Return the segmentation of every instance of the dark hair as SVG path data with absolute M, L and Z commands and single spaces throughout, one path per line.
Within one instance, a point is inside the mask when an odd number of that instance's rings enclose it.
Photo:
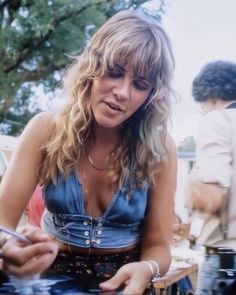
M 213 98 L 225 101 L 229 101 L 236 100 L 236 64 L 232 62 L 219 60 L 217 61 L 208 63 L 204 66 L 200 72 L 194 79 L 192 85 L 192 94 L 196 102 L 202 102 L 206 101 L 211 98 Z

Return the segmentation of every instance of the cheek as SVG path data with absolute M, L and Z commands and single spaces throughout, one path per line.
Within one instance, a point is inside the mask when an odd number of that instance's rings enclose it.
M 105 82 L 103 77 L 101 78 L 96 78 L 94 79 L 91 87 L 91 91 L 96 95 L 97 92 L 100 92 L 104 89 L 102 88 L 105 88 L 106 82 Z
M 103 77 L 102 78 L 98 78 L 93 81 L 92 88 L 92 92 L 96 95 L 98 91 L 99 93 L 108 91 L 112 86 L 112 84 L 107 78 Z
M 135 109 L 139 109 L 143 104 L 144 106 L 148 98 L 148 93 L 146 94 L 147 93 L 143 94 L 135 95 L 133 101 L 133 106 Z

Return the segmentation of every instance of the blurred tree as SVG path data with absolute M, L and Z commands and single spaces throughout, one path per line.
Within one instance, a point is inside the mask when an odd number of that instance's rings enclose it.
M 31 117 L 40 110 L 37 104 L 32 106 L 33 93 L 37 85 L 43 85 L 43 89 L 45 93 L 54 91 L 60 79 L 60 71 L 65 67 L 68 62 L 68 55 L 78 53 L 84 46 L 87 40 L 95 30 L 105 22 L 107 18 L 122 9 L 132 8 L 135 9 L 144 3 L 150 1 L 144 0 L 36 0 L 0 0 L 0 54 L 1 58 L 0 73 L 0 132 L 14 135 L 19 133 Z M 156 16 L 160 19 L 165 10 L 167 0 L 159 0 L 159 7 L 155 12 Z

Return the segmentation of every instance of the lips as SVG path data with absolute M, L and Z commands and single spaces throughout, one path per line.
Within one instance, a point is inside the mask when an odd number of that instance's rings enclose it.
M 104 103 L 110 107 L 108 108 L 112 108 L 110 109 L 121 112 L 124 111 L 121 107 L 116 104 L 115 104 L 111 102 L 106 102 Z

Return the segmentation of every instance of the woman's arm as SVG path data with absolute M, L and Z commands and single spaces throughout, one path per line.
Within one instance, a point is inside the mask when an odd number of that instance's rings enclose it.
M 48 113 L 41 113 L 33 118 L 29 123 L 22 134 L 20 141 L 1 183 L 0 190 L 0 225 L 11 229 L 15 229 L 26 206 L 38 182 L 38 170 L 42 156 L 41 149 L 48 140 L 48 131 L 52 120 Z M 21 231 L 32 243 L 30 244 L 22 243 L 15 238 L 11 238 L 5 241 L 2 247 L 3 269 L 9 273 L 19 277 L 23 277 L 40 272 L 48 268 L 55 258 L 58 252 L 58 243 L 39 228 L 28 226 Z
M 176 148 L 174 142 L 169 137 L 168 142 L 168 160 L 163 164 L 161 169 L 157 176 L 156 183 L 149 197 L 149 205 L 142 238 L 142 244 L 141 261 L 127 264 L 120 268 L 116 275 L 106 282 L 100 284 L 100 287 L 105 290 L 113 290 L 124 284 L 125 286 L 123 294 L 142 294 L 153 276 L 149 265 L 143 261 L 155 260 L 158 264 L 162 276 L 168 269 L 171 261 L 170 246 L 173 234 L 174 212 L 174 196 L 176 185 L 176 171 L 177 167 L 176 152 Z M 154 263 L 152 261 L 153 270 L 156 270 Z
M 142 244 L 142 251 L 141 260 L 155 260 L 159 265 L 161 275 L 163 275 L 168 269 L 171 262 L 170 245 L 172 243 L 173 233 L 173 226 L 175 218 L 174 213 L 174 196 L 176 187 L 177 169 L 177 164 L 176 147 L 172 139 L 169 136 L 167 145 L 168 151 L 168 156 L 167 161 L 163 163 L 162 167 L 156 178 L 155 186 L 150 194 L 148 212 L 145 223 Z
M 42 158 L 41 149 L 47 139 L 47 132 L 46 132 L 48 125 L 51 120 L 48 113 L 42 113 L 37 115 L 28 123 L 19 140 L 16 151 L 15 151 L 0 185 L 0 225 L 5 227 L 15 229 L 24 210 L 38 182 L 38 169 Z

